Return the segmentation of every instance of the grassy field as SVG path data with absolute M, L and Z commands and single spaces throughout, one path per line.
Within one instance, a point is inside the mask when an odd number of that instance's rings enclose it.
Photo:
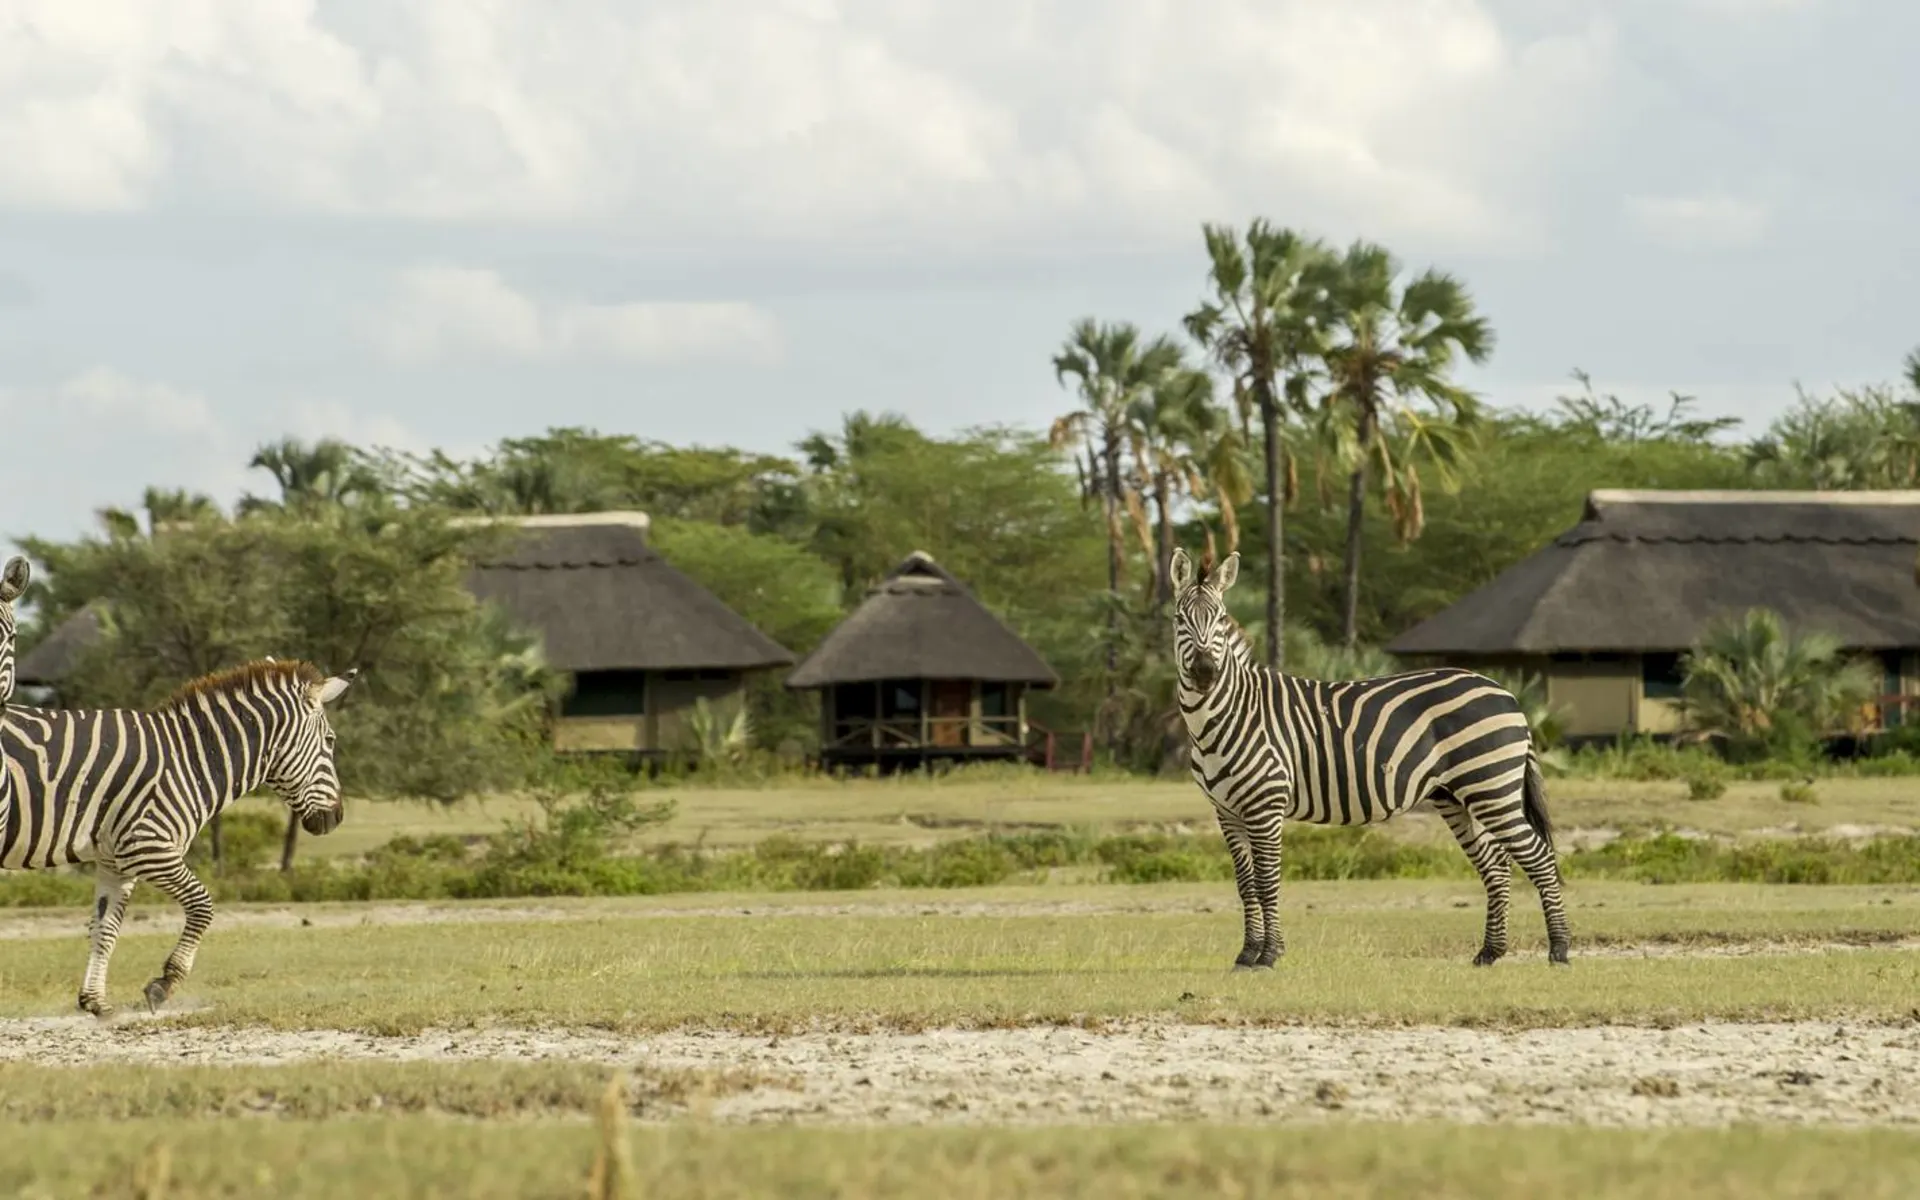
M 1213 830 L 1211 810 L 1192 783 L 1006 772 L 949 781 L 898 780 L 798 781 L 763 788 L 663 787 L 643 795 L 676 801 L 675 818 L 644 833 L 641 842 L 697 842 L 716 847 L 746 846 L 775 835 L 877 844 L 924 843 L 991 830 L 1081 828 L 1110 832 L 1141 828 Z M 1920 778 L 1818 780 L 1815 804 L 1784 801 L 1778 783 L 1736 782 L 1714 801 L 1689 801 L 1684 783 L 1577 779 L 1551 780 L 1548 794 L 1556 822 L 1565 829 L 1642 831 L 1671 826 L 1730 836 L 1791 830 L 1814 833 L 1850 826 L 1920 828 Z M 348 821 L 327 839 L 304 839 L 304 853 L 321 856 L 360 855 L 398 835 L 481 836 L 536 813 L 532 800 L 496 797 L 443 806 L 412 802 L 362 802 L 351 805 Z M 1383 827 L 1403 836 L 1445 840 L 1446 830 L 1431 815 L 1415 814 Z M 265 811 L 269 801 L 247 801 Z
M 1920 934 L 1920 888 L 1582 885 L 1571 893 L 1575 966 L 1565 972 L 1544 966 L 1539 910 L 1524 888 L 1514 901 L 1515 958 L 1490 971 L 1470 968 L 1483 912 L 1473 883 L 1294 884 L 1282 894 L 1289 953 L 1280 972 L 1229 975 L 1240 932 L 1230 890 L 1217 885 L 891 892 L 552 903 L 547 920 L 474 919 L 419 922 L 342 924 L 302 911 L 311 926 L 261 927 L 234 909 L 212 929 L 181 1001 L 208 1007 L 182 1020 L 402 1032 L 491 1022 L 587 1025 L 625 1031 L 699 1025 L 739 1028 L 988 1026 L 1159 1015 L 1214 1023 L 1335 1022 L 1527 1025 L 1849 1014 L 1892 1018 L 1911 1011 L 1920 992 L 1920 955 L 1895 945 Z M 78 918 L 69 936 L 13 940 L 0 960 L 0 1016 L 67 1012 L 85 954 Z M 165 955 L 176 927 L 172 917 L 123 938 L 115 959 L 115 993 L 130 1000 Z M 1842 954 L 1730 955 L 1715 948 L 1752 943 L 1847 944 L 1861 948 Z
M 1662 1200 L 1741 1200 L 1757 1196 L 1845 1196 L 1852 1200 L 1893 1200 L 1920 1192 L 1920 1136 L 1893 1131 L 1634 1131 L 1354 1125 L 1319 1129 L 1304 1137 L 1255 1128 L 1169 1126 L 1030 1129 L 811 1130 L 681 1126 L 628 1133 L 634 1197 L 726 1199 L 769 1196 L 997 1200 L 1028 1197 L 1193 1198 L 1507 1197 L 1568 1196 Z M 466 1123 L 416 1116 L 312 1121 L 80 1121 L 41 1126 L 8 1147 L 8 1194 L 21 1197 L 136 1196 L 135 1181 L 165 1180 L 152 1196 L 270 1195 L 285 1198 L 363 1196 L 559 1197 L 584 1195 L 598 1139 L 584 1122 Z
M 1480 890 L 1469 881 L 1290 883 L 1282 897 L 1290 953 L 1274 973 L 1230 974 L 1240 929 L 1228 884 L 1011 887 L 436 904 L 223 906 L 174 1013 L 101 1027 L 69 1013 L 86 950 L 78 912 L 0 913 L 0 1126 L 10 1130 L 5 1196 L 580 1196 L 601 1147 L 624 1146 L 633 1172 L 623 1197 L 1401 1196 L 1736 1197 L 1779 1195 L 1907 1196 L 1920 1187 L 1920 1135 L 1830 1125 L 1908 1123 L 1920 1112 L 1907 1081 L 1920 980 L 1920 887 L 1578 884 L 1571 889 L 1575 965 L 1549 970 L 1532 893 L 1515 895 L 1516 957 L 1488 971 L 1468 966 L 1482 918 Z M 115 958 L 114 995 L 129 1003 L 173 941 L 178 915 L 143 904 Z M 596 1131 L 610 1077 L 625 1081 L 620 1129 Z M 1713 1033 L 1712 1021 L 1814 1022 Z M 1262 1073 L 1242 1079 L 1217 1074 L 1252 1055 Z

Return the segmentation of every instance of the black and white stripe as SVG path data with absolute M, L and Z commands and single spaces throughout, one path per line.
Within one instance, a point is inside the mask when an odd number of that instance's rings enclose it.
M 1508 950 L 1507 913 L 1515 862 L 1540 893 L 1548 931 L 1550 963 L 1567 963 L 1569 940 L 1559 868 L 1544 802 L 1544 788 L 1523 709 L 1510 691 L 1484 675 L 1450 667 L 1359 681 L 1323 682 L 1276 673 L 1256 664 L 1244 635 L 1225 611 L 1224 596 L 1237 577 L 1237 552 L 1197 580 L 1186 552 L 1176 549 L 1170 566 L 1176 590 L 1174 639 L 1180 710 L 1189 735 L 1193 776 L 1212 802 L 1234 864 L 1246 931 L 1236 968 L 1269 968 L 1285 949 L 1277 914 L 1283 820 L 1290 818 L 1323 825 L 1359 825 L 1384 821 L 1426 799 L 1434 805 L 1475 867 L 1488 894 L 1485 936 L 1475 964 L 1491 965 Z
M 196 950 L 212 918 L 212 897 L 184 861 L 187 850 L 205 822 L 235 799 L 265 785 L 274 789 L 311 834 L 330 834 L 344 815 L 334 763 L 334 735 L 324 707 L 347 689 L 355 673 L 329 679 L 305 663 L 261 661 L 196 680 L 155 711 L 10 708 L 0 719 L 0 744 L 8 784 L 0 795 L 0 869 L 28 870 L 91 862 L 97 869 L 90 952 L 79 1008 L 105 1017 L 108 964 L 131 893 L 139 881 L 154 886 L 180 904 L 186 917 L 182 937 L 144 993 L 150 1008 L 166 1000 L 192 969 Z

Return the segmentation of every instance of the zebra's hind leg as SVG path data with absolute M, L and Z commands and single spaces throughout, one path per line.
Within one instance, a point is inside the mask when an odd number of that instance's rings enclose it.
M 1504 846 L 1485 832 L 1457 798 L 1444 790 L 1433 794 L 1431 801 L 1478 874 L 1486 894 L 1486 914 L 1483 944 L 1473 960 L 1474 966 L 1489 966 L 1501 959 L 1508 952 L 1508 922 L 1513 864 Z
M 110 1018 L 114 1011 L 106 998 L 108 969 L 115 944 L 135 884 L 134 880 L 104 866 L 96 868 L 96 885 L 91 924 L 89 961 L 77 1002 L 78 1009 L 103 1020 Z
M 144 993 L 150 1012 L 169 1000 L 174 988 L 190 974 L 199 942 L 212 922 L 213 906 L 209 892 L 182 860 L 175 859 L 169 864 L 144 873 L 143 877 L 180 904 L 185 915 L 185 923 L 181 937 L 163 965 L 162 973 L 147 984 Z
M 1512 808 L 1487 821 L 1488 826 L 1534 885 L 1540 896 L 1548 935 L 1550 964 L 1564 966 L 1569 964 L 1570 939 L 1558 860 L 1551 842 L 1528 823 L 1519 804 L 1515 804 Z
M 1254 969 L 1261 954 L 1265 938 L 1265 921 L 1254 886 L 1254 864 L 1252 848 L 1236 818 L 1216 808 L 1216 816 L 1233 864 L 1237 893 L 1242 907 L 1243 923 L 1243 946 L 1235 960 L 1233 970 L 1240 971 Z

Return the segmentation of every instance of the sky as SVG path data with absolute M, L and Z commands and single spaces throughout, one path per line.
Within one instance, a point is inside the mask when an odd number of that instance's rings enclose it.
M 0 444 L 11 480 L 0 503 L 0 537 L 79 535 L 100 506 L 135 504 L 147 483 L 233 497 L 272 483 L 244 466 L 258 443 L 286 435 L 465 453 L 558 424 L 774 452 L 860 408 L 901 412 L 935 433 L 991 422 L 1039 427 L 1071 404 L 1049 364 L 1072 321 L 1086 315 L 1170 332 L 1203 295 L 1202 222 L 1267 218 L 1341 243 L 1361 236 L 1464 279 L 1499 335 L 1494 357 L 1462 380 L 1493 404 L 1547 406 L 1582 367 L 1604 393 L 1660 402 L 1675 389 L 1759 427 L 1808 389 L 1890 380 L 1920 337 L 1920 143 L 1904 114 L 1920 111 L 1920 4 L 1873 0 L 555 0 L 0 0 Z

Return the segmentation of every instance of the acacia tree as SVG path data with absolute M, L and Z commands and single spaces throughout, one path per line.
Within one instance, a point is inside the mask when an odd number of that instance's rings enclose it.
M 1088 457 L 1083 475 L 1084 492 L 1101 496 L 1108 542 L 1108 588 L 1106 626 L 1107 688 L 1111 696 L 1118 664 L 1119 606 L 1125 547 L 1125 524 L 1130 509 L 1137 524 L 1145 525 L 1139 497 L 1123 468 L 1122 455 L 1128 444 L 1130 415 L 1144 398 L 1181 364 L 1182 350 L 1171 338 L 1159 337 L 1143 342 L 1138 329 L 1130 323 L 1100 323 L 1088 317 L 1076 323 L 1065 345 L 1053 360 L 1057 381 L 1075 380 L 1082 407 L 1054 420 L 1049 439 L 1057 449 L 1079 441 L 1087 446 Z
M 1325 365 L 1324 426 L 1336 440 L 1336 456 L 1348 470 L 1343 643 L 1351 649 L 1357 642 L 1362 535 L 1370 472 L 1384 495 L 1402 542 L 1417 538 L 1424 520 L 1419 462 L 1433 463 L 1447 483 L 1478 413 L 1477 401 L 1449 377 L 1460 358 L 1479 364 L 1491 354 L 1495 338 L 1489 322 L 1477 313 L 1467 288 L 1452 275 L 1432 269 L 1402 283 L 1400 263 L 1383 247 L 1362 240 L 1326 268 L 1328 302 L 1321 358 Z
M 1313 358 L 1320 346 L 1320 311 L 1326 297 L 1322 267 L 1330 255 L 1322 242 L 1257 219 L 1249 225 L 1243 244 L 1232 228 L 1210 224 L 1202 227 L 1208 253 L 1210 298 L 1184 319 L 1187 331 L 1230 376 L 1243 421 L 1250 412 L 1260 416 L 1264 442 L 1268 581 L 1265 650 L 1267 665 L 1278 670 L 1284 663 L 1284 538 L 1283 509 L 1294 490 L 1293 460 L 1283 439 L 1284 406 L 1304 404 Z

